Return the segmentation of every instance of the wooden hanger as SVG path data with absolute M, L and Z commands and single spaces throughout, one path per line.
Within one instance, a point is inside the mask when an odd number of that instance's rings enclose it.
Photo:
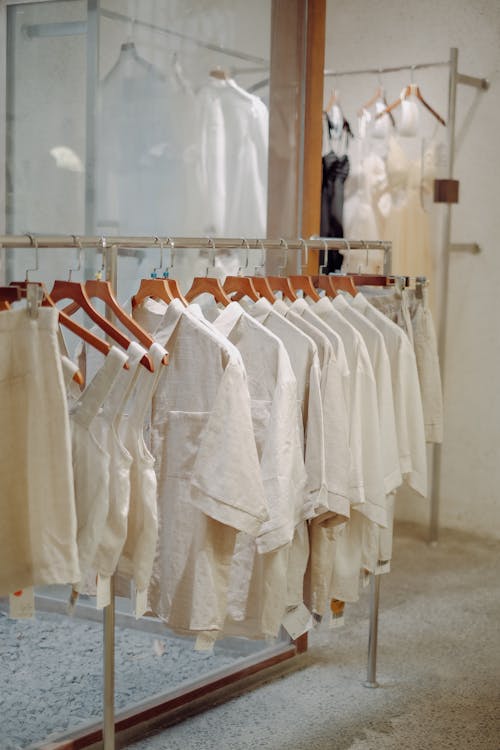
M 293 275 L 288 277 L 290 281 L 292 288 L 297 291 L 301 290 L 305 296 L 307 296 L 311 299 L 316 302 L 320 300 L 320 296 L 317 292 L 313 284 L 311 277 L 307 275 Z
M 176 279 L 169 278 L 165 279 L 165 280 L 174 298 L 179 299 L 186 307 L 188 303 L 183 295 Z
M 320 274 L 311 277 L 312 282 L 316 289 L 320 289 L 324 291 L 327 297 L 334 298 L 337 296 L 337 293 L 331 282 L 331 276 L 327 274 Z
M 409 84 L 404 90 L 400 97 L 391 104 L 384 110 L 376 115 L 376 119 L 378 119 L 384 115 L 390 113 L 401 104 L 403 100 L 407 98 L 411 95 L 414 95 L 422 104 L 442 125 L 446 127 L 446 122 L 431 106 L 424 98 L 418 85 L 414 84 Z
M 144 347 L 150 349 L 155 340 L 129 315 L 125 311 L 121 306 L 115 296 L 111 285 L 109 281 L 97 279 L 93 279 L 85 281 L 84 286 L 89 299 L 97 298 L 103 301 L 120 322 L 127 328 Z M 64 312 L 70 316 L 74 314 L 80 307 L 78 303 L 74 302 L 69 306 L 64 308 Z M 165 356 L 161 363 L 166 365 L 169 358 Z
M 275 296 L 266 276 L 253 276 L 252 279 L 253 284 L 256 290 L 260 296 L 268 300 L 272 305 L 276 300 Z
M 283 295 L 283 297 L 288 299 L 291 301 L 296 301 L 298 298 L 290 282 L 289 277 L 279 276 L 267 276 L 267 279 L 271 288 L 273 292 L 280 291 Z
M 255 302 L 259 300 L 259 294 L 253 282 L 251 277 L 245 276 L 227 276 L 222 287 L 227 294 L 235 293 L 232 297 L 233 300 L 237 301 L 246 296 Z
M 385 105 L 386 109 L 389 105 L 386 98 L 384 89 L 382 85 L 379 85 L 376 90 L 373 96 L 365 103 L 359 108 L 357 113 L 360 118 L 362 115 L 364 110 L 369 110 L 380 100 Z M 393 128 L 395 125 L 395 121 L 391 111 L 387 112 L 391 121 Z M 380 113 L 384 115 L 384 112 Z
M 65 299 L 69 299 L 76 303 L 89 317 L 96 324 L 121 347 L 127 351 L 132 341 L 114 325 L 97 311 L 92 305 L 83 285 L 79 282 L 56 280 L 51 291 L 49 296 L 54 303 Z M 150 372 L 155 371 L 150 355 L 145 353 L 141 360 L 141 364 L 146 367 Z
M 349 276 L 338 274 L 333 274 L 329 276 L 329 277 L 334 288 L 336 292 L 343 291 L 347 292 L 354 297 L 358 292 L 357 288 L 351 276 Z
M 90 331 L 73 320 L 61 310 L 58 310 L 58 322 L 77 336 L 93 347 L 105 356 L 109 353 L 111 346 L 110 344 L 97 336 Z M 56 307 L 54 302 L 41 282 L 31 282 L 24 281 L 20 282 L 11 282 L 11 286 L 17 289 L 20 297 L 26 297 L 26 289 L 27 283 L 37 283 L 43 291 L 42 306 L 47 306 Z M 77 370 L 73 376 L 73 380 L 80 386 L 84 386 L 84 379 L 80 370 Z M 128 363 L 124 363 L 124 369 L 129 369 Z
M 0 311 L 3 311 L 11 309 L 10 303 L 21 299 L 21 290 L 16 286 L 2 286 L 0 289 Z
M 226 293 L 221 284 L 219 278 L 207 277 L 195 277 L 189 290 L 185 295 L 185 298 L 188 303 L 195 299 L 198 296 L 202 294 L 211 294 L 217 303 L 220 303 L 226 306 L 230 304 L 232 300 Z
M 219 80 L 228 80 L 230 76 L 227 72 L 218 66 L 214 69 L 210 70 L 209 74 L 210 76 Z
M 349 274 L 349 276 L 353 281 L 355 285 L 380 286 L 387 286 L 395 284 L 392 278 L 384 275 L 362 274 Z

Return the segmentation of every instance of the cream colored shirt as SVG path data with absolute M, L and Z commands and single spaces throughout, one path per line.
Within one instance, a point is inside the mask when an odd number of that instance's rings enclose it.
M 240 354 L 229 341 L 225 343 L 175 300 L 166 307 L 151 300 L 147 300 L 134 310 L 134 316 L 170 354 L 170 362 L 153 398 L 151 430 L 151 452 L 155 456 L 158 489 L 159 541 L 150 590 L 150 607 L 172 628 L 181 632 L 220 631 L 224 626 L 229 575 L 237 530 L 257 537 L 268 514 L 254 434 L 247 378 Z

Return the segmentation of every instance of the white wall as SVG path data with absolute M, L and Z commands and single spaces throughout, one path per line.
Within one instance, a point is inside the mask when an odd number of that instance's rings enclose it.
M 459 68 L 461 72 L 490 79 L 491 89 L 484 94 L 460 85 L 458 96 L 455 177 L 460 180 L 460 204 L 453 209 L 452 242 L 479 242 L 481 255 L 453 254 L 450 260 L 447 353 L 445 371 L 445 426 L 441 502 L 441 524 L 500 538 L 500 293 L 500 253 L 498 247 L 500 224 L 498 176 L 500 169 L 500 3 L 495 0 L 395 0 L 328 0 L 326 67 L 341 70 L 409 64 L 447 59 L 452 45 L 459 48 Z M 370 97 L 377 85 L 376 75 L 338 79 L 333 85 L 341 90 L 342 102 L 347 115 L 355 121 L 355 109 Z M 445 70 L 418 71 L 415 75 L 425 97 L 445 116 L 447 112 L 447 78 Z M 405 497 L 399 507 L 399 516 L 427 521 L 430 505 Z M 404 84 L 408 83 L 408 73 L 384 78 L 389 100 L 395 98 Z M 326 96 L 332 83 L 331 78 L 324 87 Z M 424 119 L 425 127 L 431 128 L 430 120 Z

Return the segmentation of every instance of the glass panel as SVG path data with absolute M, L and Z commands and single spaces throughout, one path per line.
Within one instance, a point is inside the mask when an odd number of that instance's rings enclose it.
M 87 1 L 61 0 L 8 6 L 7 165 L 7 232 L 188 235 L 265 236 L 267 217 L 267 115 L 271 25 L 271 0 L 249 3 L 244 0 L 139 0 L 133 3 L 102 0 L 98 26 L 98 78 L 93 79 L 91 24 L 87 25 Z M 0 637 L 5 693 L 2 705 L 2 748 L 22 748 L 102 719 L 102 617 L 92 597 L 81 597 L 73 618 L 67 615 L 68 590 L 59 586 L 37 591 L 36 620 L 10 621 L 5 598 L 0 601 Z M 119 710 L 237 663 L 240 658 L 266 652 L 268 643 L 234 638 L 218 642 L 212 655 L 193 651 L 193 640 L 175 636 L 153 617 L 135 621 L 129 599 L 117 599 L 116 703 Z M 166 247 L 162 262 L 186 289 L 195 275 L 237 273 L 240 267 L 250 273 L 264 262 L 261 251 L 216 252 L 177 250 L 174 260 Z M 140 278 L 162 265 L 159 247 L 118 255 L 118 296 L 125 302 L 137 288 Z M 38 270 L 30 275 L 51 287 L 54 278 L 67 278 L 69 268 L 77 265 L 74 251 L 39 250 Z M 7 281 L 25 277 L 26 268 L 36 267 L 34 251 L 8 252 Z M 83 268 L 73 273 L 74 280 L 90 279 L 102 264 L 99 254 L 86 252 Z M 235 84 L 208 74 L 211 70 L 231 73 Z M 88 114 L 96 100 L 96 122 Z

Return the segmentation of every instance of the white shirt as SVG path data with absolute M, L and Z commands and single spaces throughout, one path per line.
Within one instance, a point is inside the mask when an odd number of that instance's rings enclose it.
M 255 304 L 247 306 L 247 312 L 269 330 L 280 338 L 287 350 L 292 368 L 296 378 L 298 398 L 300 404 L 303 429 L 304 456 L 307 480 L 304 504 L 304 519 L 313 517 L 315 508 L 326 503 L 323 499 L 327 494 L 325 471 L 325 461 L 323 411 L 320 380 L 321 376 L 317 346 L 311 338 L 274 310 L 268 300 L 261 298 Z
M 339 523 L 349 517 L 350 509 L 349 477 L 350 461 L 348 442 L 348 422 L 341 368 L 337 364 L 333 348 L 328 338 L 299 314 L 284 304 L 281 300 L 277 300 L 273 306 L 276 311 L 284 315 L 287 319 L 312 338 L 317 345 L 321 371 L 321 388 L 323 403 L 323 417 L 325 441 L 325 459 L 326 481 L 328 491 L 327 508 L 317 508 L 316 516 L 327 512 L 334 523 Z
M 212 325 L 238 347 L 247 371 L 257 447 L 270 518 L 263 526 L 255 542 L 246 534 L 238 534 L 233 558 L 227 608 L 232 618 L 241 624 L 236 629 L 228 620 L 224 628 L 226 633 L 277 636 L 287 606 L 287 572 L 289 545 L 293 541 L 295 528 L 302 518 L 304 490 L 306 479 L 299 429 L 299 412 L 296 381 L 284 345 L 277 337 L 249 315 L 235 302 L 223 309 Z
M 202 139 L 201 156 L 201 169 L 204 200 L 200 209 L 204 217 L 202 234 L 213 236 L 266 236 L 268 139 L 268 111 L 264 103 L 257 97 L 245 91 L 232 80 L 219 80 L 211 77 L 198 93 L 198 125 Z
M 417 366 L 415 356 L 409 340 L 405 333 L 371 304 L 363 294 L 359 293 L 353 298 L 352 306 L 367 317 L 383 335 L 390 361 L 395 415 L 401 472 L 412 488 L 425 497 L 427 493 L 427 470 L 424 421 Z
M 377 393 L 374 373 L 366 346 L 360 333 L 333 306 L 329 298 L 325 297 L 313 305 L 313 310 L 321 319 L 342 336 L 350 370 L 350 388 L 351 404 L 350 437 L 352 463 L 353 467 L 352 476 L 352 483 L 358 487 L 359 502 L 364 505 L 356 505 L 357 509 L 373 520 L 381 522 L 380 508 L 385 507 L 385 490 L 379 427 Z
M 220 631 L 224 625 L 229 574 L 237 529 L 257 537 L 268 515 L 253 427 L 247 378 L 240 354 L 228 341 L 224 343 L 201 322 L 187 312 L 180 301 L 174 300 L 166 309 L 150 299 L 134 309 L 134 316 L 170 354 L 169 364 L 153 399 L 151 452 L 155 456 L 158 488 L 159 542 L 150 592 L 152 610 L 173 628 L 182 632 Z
M 390 493 L 401 485 L 402 479 L 399 464 L 399 457 L 392 390 L 392 384 L 390 364 L 383 337 L 374 325 L 348 303 L 343 296 L 339 295 L 332 300 L 332 304 L 361 334 L 367 347 L 373 367 L 377 389 L 379 419 L 385 487 L 386 493 Z

